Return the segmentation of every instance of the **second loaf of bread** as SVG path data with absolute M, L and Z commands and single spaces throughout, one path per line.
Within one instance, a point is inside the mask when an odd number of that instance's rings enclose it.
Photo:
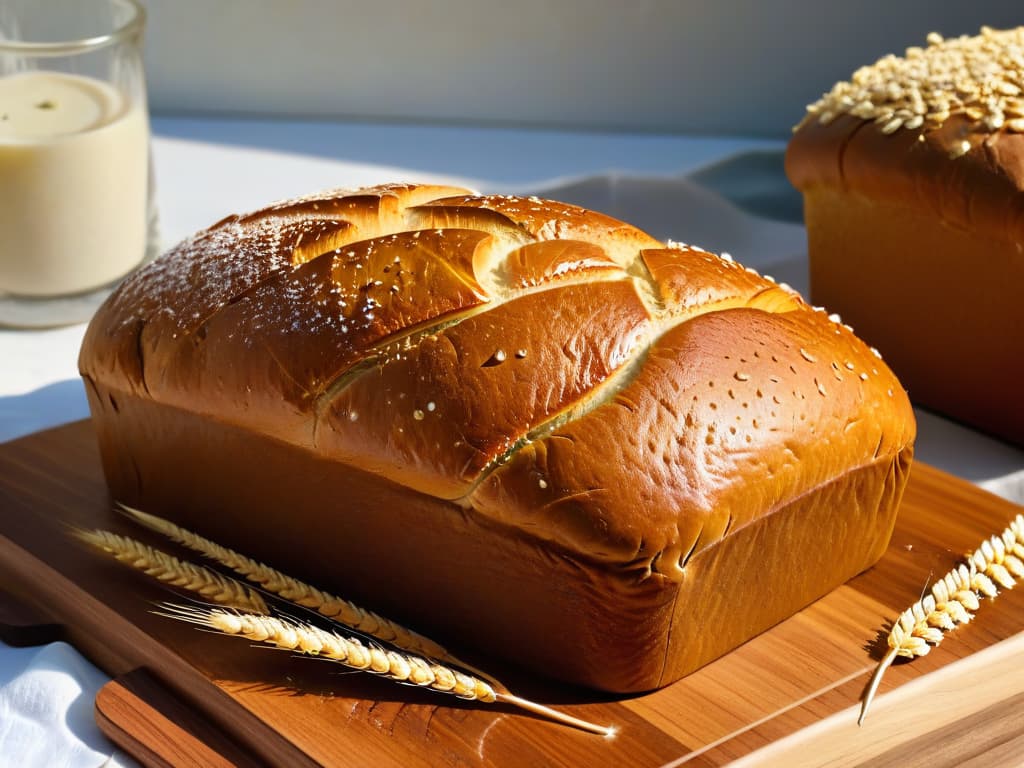
M 395 185 L 293 200 L 220 221 L 125 281 L 91 322 L 79 359 L 113 497 L 174 520 L 436 636 L 459 650 L 511 659 L 557 678 L 614 691 L 638 691 L 667 684 L 771 626 L 875 562 L 887 545 L 912 454 L 914 419 L 904 392 L 885 364 L 847 329 L 791 292 L 726 259 L 690 247 L 664 244 L 608 216 L 537 198 L 478 196 L 452 188 Z

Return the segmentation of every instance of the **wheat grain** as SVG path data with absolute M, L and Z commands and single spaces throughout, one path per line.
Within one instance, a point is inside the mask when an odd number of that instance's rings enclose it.
M 98 549 L 164 583 L 196 593 L 213 602 L 257 614 L 268 614 L 269 610 L 261 596 L 246 585 L 201 566 L 181 560 L 134 539 L 103 530 L 78 530 L 74 532 L 78 538 Z
M 893 133 L 902 126 L 916 130 L 927 120 L 932 128 L 937 128 L 954 114 L 962 113 L 972 121 L 971 129 L 993 131 L 1004 128 L 1010 131 L 1024 130 L 1020 95 L 1024 86 L 1024 31 L 1020 28 L 1003 31 L 983 28 L 979 36 L 943 39 L 941 35 L 929 34 L 927 48 L 913 47 L 902 57 L 887 54 L 872 65 L 862 67 L 847 81 L 836 83 L 830 92 L 807 108 L 809 115 L 816 115 L 819 123 L 828 124 L 844 113 L 880 124 L 884 133 Z
M 424 686 L 470 700 L 477 700 L 487 703 L 495 701 L 495 692 L 489 684 L 480 679 L 413 655 L 383 649 L 377 646 L 364 644 L 359 638 L 324 629 L 309 623 L 272 616 L 229 611 L 218 608 L 166 606 L 169 615 L 230 635 L 235 635 L 283 649 L 331 659 L 354 669 L 372 672 L 399 681 Z
M 1010 589 L 1016 585 L 1016 578 L 1024 578 L 1024 515 L 1019 514 L 1003 532 L 986 540 L 960 564 L 935 583 L 928 594 L 901 614 L 894 623 L 887 639 L 889 649 L 878 665 L 864 694 L 858 724 L 862 724 L 885 671 L 897 657 L 913 658 L 925 655 L 942 641 L 945 632 L 970 621 L 980 605 L 980 597 L 995 598 L 999 588 Z
M 302 607 L 313 610 L 334 621 L 404 650 L 464 668 L 490 680 L 492 684 L 501 685 L 459 659 L 433 640 L 347 600 L 319 589 L 157 516 L 120 504 L 120 509 L 138 523 L 233 570 L 264 589 Z
M 591 723 L 508 693 L 498 692 L 485 680 L 413 654 L 403 653 L 366 645 L 359 639 L 295 620 L 210 608 L 165 604 L 162 615 L 194 624 L 226 635 L 240 637 L 284 650 L 329 659 L 351 668 L 376 674 L 394 681 L 423 687 L 462 699 L 490 703 L 507 703 L 562 723 L 605 736 L 613 736 L 616 729 Z

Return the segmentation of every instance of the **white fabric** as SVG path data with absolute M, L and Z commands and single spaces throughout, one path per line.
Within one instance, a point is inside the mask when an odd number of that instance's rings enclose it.
M 661 239 L 674 238 L 731 252 L 737 259 L 803 291 L 807 284 L 802 226 L 750 216 L 686 176 L 643 176 L 595 167 L 596 175 L 525 184 L 522 179 L 562 173 L 566 168 L 511 169 L 506 156 L 516 153 L 514 133 L 499 132 L 491 150 L 498 178 L 488 181 L 488 167 L 481 167 L 475 178 L 448 178 L 435 172 L 446 162 L 425 150 L 415 171 L 166 137 L 153 142 L 163 243 L 169 244 L 231 212 L 256 208 L 271 200 L 328 187 L 363 185 L 396 179 L 450 181 L 490 192 L 534 192 L 597 209 L 635 223 Z M 66 645 L 56 644 L 40 649 L 0 649 L 0 766 L 66 766 L 73 768 L 126 764 L 92 722 L 92 699 L 104 676 Z M 0 442 L 89 415 L 75 363 L 84 325 L 48 331 L 0 331 Z M 1024 452 L 927 413 L 919 412 L 918 458 L 1019 502 L 1024 502 Z M 736 141 L 678 139 L 673 154 L 687 170 L 700 169 L 694 178 L 722 180 L 723 174 L 706 165 L 746 146 Z M 649 169 L 652 163 L 648 138 L 607 137 L 609 150 L 624 158 L 635 145 L 638 169 Z M 734 191 L 747 183 L 743 162 L 724 164 L 727 186 Z M 453 143 L 461 134 L 471 138 L 477 151 L 487 142 L 487 133 L 451 129 Z M 524 132 L 522 141 L 533 150 L 538 136 Z M 550 139 L 568 148 L 572 141 L 563 134 Z M 566 167 L 578 172 L 578 158 L 570 160 Z M 749 149 L 763 148 L 764 142 L 751 142 Z M 237 133 L 245 135 L 245 124 L 237 123 Z M 666 152 L 665 139 L 660 139 L 659 151 Z
M 0 656 L 0 768 L 35 766 L 61 768 L 135 766 L 135 762 L 116 751 L 98 731 L 93 722 L 93 703 L 97 692 L 108 678 L 65 643 L 58 642 L 38 648 L 4 648 Z

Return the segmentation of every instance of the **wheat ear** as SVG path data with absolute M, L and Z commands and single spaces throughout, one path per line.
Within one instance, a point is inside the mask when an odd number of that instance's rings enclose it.
M 330 659 L 351 668 L 381 675 L 396 681 L 421 686 L 469 700 L 510 704 L 557 722 L 606 736 L 614 736 L 615 728 L 597 725 L 503 691 L 497 693 L 490 683 L 480 677 L 460 671 L 413 653 L 405 653 L 364 645 L 360 639 L 298 621 L 271 616 L 261 596 L 243 584 L 203 567 L 181 560 L 134 539 L 102 530 L 75 530 L 74 534 L 88 544 L 165 583 L 193 591 L 232 610 L 164 604 L 164 615 L 212 629 L 222 633 L 269 644 L 277 648 Z
M 497 681 L 459 659 L 438 643 L 412 630 L 342 598 L 323 591 L 157 516 L 120 504 L 120 509 L 131 518 L 149 529 L 160 533 L 173 541 L 216 561 L 270 592 L 298 605 L 315 611 L 332 620 L 382 641 L 419 655 L 425 656 L 466 669 L 500 687 L 504 687 Z
M 241 637 L 285 650 L 328 659 L 354 669 L 370 672 L 400 682 L 428 688 L 463 699 L 489 703 L 499 702 L 513 705 L 562 723 L 605 736 L 614 735 L 615 728 L 597 725 L 507 693 L 497 692 L 487 681 L 417 655 L 364 645 L 359 639 L 295 620 L 230 611 L 222 609 L 165 604 L 163 615 L 217 631 L 226 635 Z
M 194 592 L 213 602 L 255 614 L 269 614 L 267 606 L 260 594 L 245 585 L 202 566 L 180 560 L 134 539 L 103 530 L 77 530 L 73 533 L 83 541 L 125 563 L 164 583 Z
M 898 656 L 913 658 L 925 655 L 943 640 L 944 632 L 970 621 L 980 604 L 980 597 L 995 598 L 999 587 L 1010 589 L 1016 585 L 1015 578 L 1024 578 L 1024 515 L 1019 514 L 1002 533 L 986 540 L 960 564 L 935 583 L 928 594 L 901 614 L 894 623 L 887 640 L 889 649 L 874 672 L 863 699 L 858 724 L 862 724 L 886 670 Z

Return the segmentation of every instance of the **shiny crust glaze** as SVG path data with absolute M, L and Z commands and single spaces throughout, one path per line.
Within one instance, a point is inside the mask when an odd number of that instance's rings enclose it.
M 904 429 L 890 432 L 878 428 L 891 417 L 897 397 L 890 376 L 848 331 L 837 328 L 822 313 L 794 312 L 774 315 L 758 310 L 741 308 L 702 314 L 669 330 L 650 347 L 636 376 L 600 407 L 523 448 L 482 486 L 474 502 L 488 514 L 593 558 L 633 569 L 640 579 L 654 572 L 679 580 L 690 557 L 719 542 L 723 537 L 851 470 L 899 452 L 911 437 L 909 409 L 903 410 Z
M 128 279 L 98 312 L 87 333 L 79 364 L 89 381 L 283 441 L 429 496 L 456 501 L 463 513 L 544 543 L 583 562 L 598 563 L 643 581 L 653 574 L 677 582 L 687 561 L 731 533 L 858 468 L 892 461 L 914 441 L 913 417 L 904 392 L 888 368 L 848 331 L 786 290 L 718 256 L 686 247 L 667 248 L 637 229 L 594 212 L 534 198 L 468 195 L 460 189 L 390 186 L 290 201 L 214 225 Z

